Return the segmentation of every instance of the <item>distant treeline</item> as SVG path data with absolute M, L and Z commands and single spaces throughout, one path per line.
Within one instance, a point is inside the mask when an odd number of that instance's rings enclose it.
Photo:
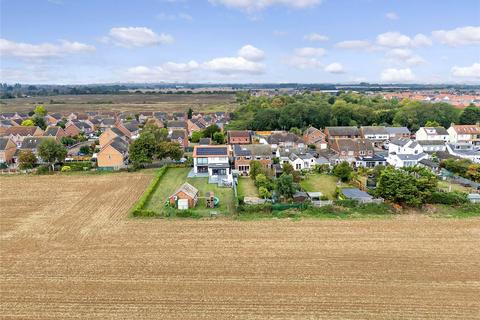
M 381 96 L 368 96 L 363 94 L 339 92 L 335 95 L 326 93 L 314 94 L 307 93 L 293 96 L 263 97 L 253 97 L 245 93 L 237 93 L 237 100 L 241 106 L 232 115 L 232 120 L 227 128 L 231 129 L 268 130 L 289 130 L 293 128 L 303 129 L 309 126 L 314 126 L 318 128 L 323 128 L 327 126 L 369 126 L 373 125 L 404 126 L 414 131 L 428 122 L 435 123 L 448 128 L 451 123 L 472 124 L 480 121 L 480 108 L 472 105 L 463 110 L 458 109 L 447 103 L 429 103 L 405 99 L 401 101 L 395 99 L 386 100 Z

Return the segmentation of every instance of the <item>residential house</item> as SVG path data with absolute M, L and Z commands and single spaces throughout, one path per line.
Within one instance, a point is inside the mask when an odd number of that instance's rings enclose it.
M 198 201 L 199 192 L 197 188 L 186 182 L 182 186 L 175 191 L 169 198 L 170 205 L 173 205 L 179 209 L 190 209 L 195 207 Z
M 167 124 L 167 128 L 170 135 L 174 130 L 186 130 L 188 133 L 188 127 L 186 122 L 184 121 L 168 121 Z
M 327 138 L 327 140 L 332 141 L 335 139 L 356 139 L 361 137 L 361 135 L 360 131 L 357 127 L 353 126 L 349 126 L 351 127 L 326 127 L 325 130 L 325 134 Z
M 39 163 L 43 163 L 43 161 L 38 155 L 38 147 L 42 141 L 46 140 L 47 139 L 54 139 L 54 137 L 48 136 L 47 137 L 41 136 L 35 136 L 33 137 L 27 137 L 24 139 L 20 148 L 17 148 L 17 151 L 14 156 L 14 162 L 17 163 L 18 161 L 18 156 L 21 151 L 30 151 L 36 155 Z
M 300 137 L 292 133 L 288 132 L 273 132 L 267 139 L 267 143 L 275 150 L 280 147 L 299 148 L 303 148 L 305 145 L 304 140 Z
M 409 138 L 411 137 L 411 133 L 409 129 L 406 127 L 385 127 L 385 129 L 389 135 L 389 140 L 404 138 Z
M 371 156 L 360 156 L 356 157 L 354 165 L 356 167 L 373 168 L 377 166 L 386 166 L 387 162 L 386 158 L 380 155 L 375 154 Z
M 404 138 L 396 139 L 391 141 L 389 145 L 389 151 L 387 159 L 387 163 L 397 168 L 413 166 L 417 165 L 420 161 L 424 159 L 428 159 L 428 154 L 424 152 L 423 147 L 416 141 Z
M 244 175 L 248 175 L 250 170 L 250 165 L 251 161 L 255 160 L 260 162 L 265 169 L 270 169 L 272 164 L 272 152 L 270 146 L 266 145 L 256 144 L 252 144 L 248 145 L 233 145 L 233 153 L 234 167 L 240 174 Z
M 251 132 L 247 130 L 230 130 L 232 131 L 227 131 L 227 138 L 228 144 L 236 145 L 237 144 L 250 144 L 252 143 L 252 139 Z
M 55 126 L 51 126 L 47 128 L 43 135 L 44 136 L 54 137 L 57 142 L 60 142 L 62 137 L 63 137 L 67 136 L 65 132 L 61 127 Z
M 422 127 L 417 131 L 415 136 L 416 140 L 435 140 L 447 142 L 449 141 L 449 135 L 446 129 L 442 127 Z
M 115 127 L 117 122 L 115 118 L 98 118 L 99 123 L 98 128 L 103 132 L 107 130 L 108 128 L 112 128 Z
M 194 132 L 196 132 L 204 130 L 207 126 L 206 127 L 206 122 L 199 119 L 188 119 L 187 122 L 188 131 L 190 134 L 190 135 Z
M 174 112 L 173 114 L 173 118 L 178 121 L 185 121 L 187 120 L 187 116 L 185 112 Z
M 147 120 L 154 117 L 153 112 L 140 112 L 138 117 L 138 121 L 141 123 L 145 123 Z
M 382 146 L 384 143 L 390 139 L 390 136 L 388 132 L 385 127 L 381 126 L 365 126 L 360 128 L 360 131 L 363 139 L 368 139 L 374 143 L 374 145 L 378 146 Z
M 293 169 L 297 171 L 308 170 L 312 169 L 316 164 L 315 157 L 309 153 L 295 153 L 291 152 L 288 158 L 288 162 L 292 165 Z
M 320 130 L 312 126 L 311 126 L 307 129 L 306 129 L 303 135 L 303 139 L 306 145 L 315 145 L 316 149 L 323 150 L 327 149 L 326 135 Z
M 470 143 L 448 143 L 446 144 L 447 152 L 450 154 L 457 157 L 465 159 L 468 159 L 475 163 L 480 163 L 480 151 L 475 149 L 474 145 Z
M 11 120 L 6 120 L 2 119 L 1 121 L 0 119 L 0 127 L 2 128 L 6 128 L 11 127 L 15 125 L 16 127 L 17 123 Z
M 14 156 L 17 149 L 17 145 L 15 143 L 11 138 L 7 137 L 4 137 L 0 138 L 0 164 L 9 164 L 13 162 L 13 156 Z
M 186 130 L 173 130 L 169 137 L 172 140 L 170 141 L 175 141 L 179 143 L 181 147 L 185 150 L 189 145 L 189 142 L 188 135 Z
M 111 127 L 113 128 L 108 128 L 100 135 L 99 140 L 99 145 L 101 149 L 110 143 L 111 141 L 117 137 L 119 137 L 126 141 L 128 139 L 125 135 L 121 130 L 116 127 Z
M 13 126 L 15 127 L 6 128 L 5 132 L 1 135 L 10 137 L 17 146 L 17 148 L 21 146 L 25 138 L 32 137 L 36 137 L 43 136 L 44 131 L 40 128 L 35 126 Z
M 87 122 L 85 121 L 73 120 L 72 121 L 68 121 L 66 125 L 64 130 L 66 135 L 72 137 L 76 136 L 82 133 L 89 134 L 93 133 L 93 127 Z
M 60 122 L 62 119 L 62 115 L 59 113 L 53 113 L 45 115 L 45 119 L 46 121 L 49 126 L 56 126 L 58 122 Z
M 217 183 L 221 185 L 231 186 L 233 182 L 233 177 L 230 166 L 229 159 L 231 154 L 230 145 L 217 145 L 203 146 L 195 145 L 193 152 L 193 162 L 194 166 L 193 171 L 193 176 L 208 176 L 209 180 L 209 183 Z
M 417 143 L 421 145 L 423 149 L 423 151 L 429 153 L 433 153 L 441 151 L 446 151 L 446 145 L 444 141 L 440 140 L 417 140 Z
M 480 124 L 472 125 L 458 125 L 452 124 L 447 130 L 449 137 L 449 141 L 452 143 L 470 143 L 476 145 L 480 145 Z
M 97 154 L 97 166 L 102 170 L 117 170 L 126 167 L 128 163 L 128 148 L 129 146 L 127 142 L 119 136 L 117 136 L 108 142 L 110 143 L 103 146 Z
M 360 138 L 356 139 L 346 138 L 335 138 L 330 144 L 330 149 L 336 153 L 338 161 L 346 161 L 350 163 L 355 163 L 357 157 L 361 157 L 366 156 L 372 157 L 374 154 L 374 147 L 372 141 L 365 139 Z
M 139 137 L 140 133 L 140 129 L 138 124 L 135 120 L 135 122 L 131 121 L 133 122 L 127 122 L 123 123 L 121 122 L 117 122 L 116 127 L 117 128 L 124 133 L 125 136 L 130 139 L 133 140 Z

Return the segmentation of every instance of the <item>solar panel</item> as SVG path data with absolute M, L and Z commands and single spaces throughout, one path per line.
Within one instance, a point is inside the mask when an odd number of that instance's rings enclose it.
M 212 148 L 197 148 L 196 153 L 198 155 L 204 156 L 213 155 L 227 155 L 227 148 L 225 147 L 214 147 Z

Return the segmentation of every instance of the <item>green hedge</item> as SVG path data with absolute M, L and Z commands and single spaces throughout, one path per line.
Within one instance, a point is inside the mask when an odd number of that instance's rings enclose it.
M 439 204 L 454 205 L 458 205 L 468 203 L 469 201 L 466 193 L 458 192 L 459 191 L 454 191 L 452 192 L 433 192 L 430 197 L 428 201 L 430 203 Z
M 160 169 L 152 182 L 149 186 L 145 191 L 140 199 L 136 203 L 133 207 L 131 211 L 131 215 L 135 217 L 152 217 L 157 215 L 157 213 L 151 210 L 144 209 L 145 205 L 147 204 L 158 185 L 161 179 L 169 167 L 165 166 Z

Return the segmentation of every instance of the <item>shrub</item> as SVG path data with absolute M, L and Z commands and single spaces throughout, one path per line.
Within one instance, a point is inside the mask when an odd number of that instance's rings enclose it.
M 197 219 L 202 217 L 200 214 L 194 211 L 190 210 L 176 210 L 175 215 L 176 217 L 187 218 L 193 218 Z
M 131 214 L 135 217 L 149 217 L 157 215 L 156 213 L 150 210 L 143 209 L 150 199 L 158 184 L 168 168 L 165 166 L 160 169 L 150 185 L 145 191 L 140 199 L 136 203 L 132 209 Z
M 64 166 L 61 168 L 61 172 L 67 172 L 72 170 L 70 166 Z
M 50 172 L 50 168 L 48 166 L 44 165 L 38 167 L 36 173 L 40 175 L 47 174 L 51 173 Z
M 428 202 L 436 204 L 457 205 L 468 203 L 468 201 L 467 194 L 461 192 L 455 191 L 453 192 L 433 192 L 430 197 Z

